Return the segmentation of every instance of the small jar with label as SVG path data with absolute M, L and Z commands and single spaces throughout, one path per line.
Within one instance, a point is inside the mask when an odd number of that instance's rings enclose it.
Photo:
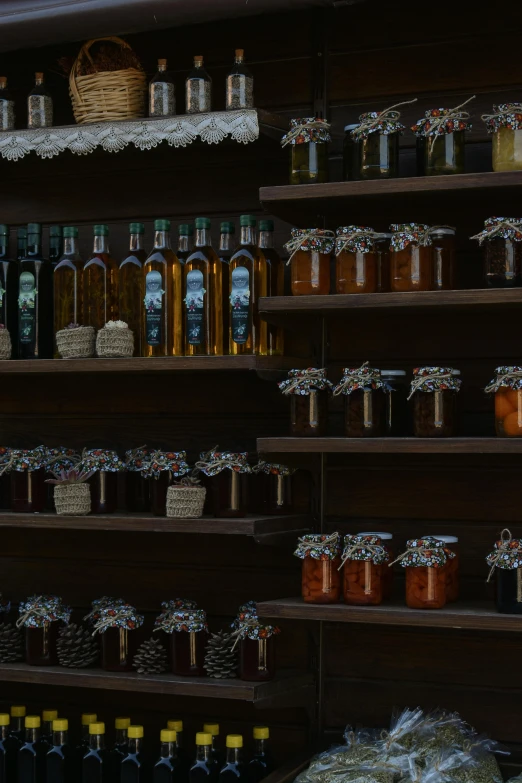
M 51 666 L 58 665 L 57 644 L 59 628 L 69 623 L 71 609 L 65 605 L 60 597 L 54 596 L 41 595 L 28 598 L 25 602 L 21 602 L 19 610 L 20 616 L 16 623 L 17 627 L 24 629 L 25 641 L 25 659 L 28 664 L 38 666 Z
M 469 113 L 460 109 L 437 108 L 425 111 L 425 117 L 411 127 L 416 136 L 425 139 L 424 150 L 425 159 L 423 175 L 428 176 L 444 174 L 462 174 L 465 170 L 465 132 L 471 129 L 471 125 L 468 121 Z
M 45 482 L 48 458 L 46 448 L 42 446 L 32 450 L 11 450 L 9 463 L 5 467 L 10 476 L 11 511 L 18 513 L 40 513 L 44 511 L 47 497 Z
M 341 294 L 377 293 L 380 275 L 379 264 L 380 258 L 377 252 L 377 242 L 382 236 L 369 227 L 351 225 L 338 228 L 336 232 L 335 254 L 336 258 L 336 293 Z
M 378 605 L 382 603 L 384 596 L 384 570 L 387 566 L 387 553 L 379 537 L 371 535 L 346 535 L 344 541 L 344 548 L 342 558 L 344 591 L 343 589 L 344 603 L 351 605 Z
M 389 110 L 381 112 L 368 112 L 360 115 L 358 125 L 351 133 L 357 149 L 356 179 L 366 180 L 399 177 L 399 138 L 406 127 L 399 122 L 400 112 Z
M 326 378 L 326 369 L 309 368 L 305 370 L 290 370 L 288 379 L 278 384 L 283 394 L 289 396 L 291 402 L 290 435 L 300 437 L 323 436 L 327 433 L 328 417 L 328 397 L 333 384 Z
M 330 269 L 331 255 L 334 248 L 335 236 L 332 231 L 320 229 L 295 229 L 291 231 L 292 239 L 285 244 L 285 248 L 290 254 L 289 262 L 291 266 L 291 289 L 292 295 L 325 295 L 330 293 Z
M 375 241 L 375 251 L 377 258 L 377 285 L 376 289 L 377 293 L 390 292 L 390 249 L 391 233 L 382 233 Z
M 359 123 L 355 123 L 344 126 L 343 153 L 343 179 L 347 181 L 356 179 L 356 173 L 358 173 L 358 146 L 355 142 L 352 136 L 352 131 L 358 127 Z
M 149 450 L 144 447 L 132 449 L 125 452 L 125 507 L 126 511 L 143 513 L 150 511 L 150 483 L 143 473 L 146 466 L 149 454 Z
M 446 590 L 448 603 L 457 601 L 459 596 L 459 541 L 458 537 L 450 535 L 443 535 L 435 534 L 430 537 L 443 542 L 447 558 L 446 569 Z M 423 538 L 428 538 L 428 536 L 423 536 Z
M 302 560 L 302 595 L 304 603 L 326 604 L 339 603 L 341 594 L 341 575 L 339 570 L 341 566 L 340 547 L 340 537 L 338 532 L 330 534 L 307 534 L 299 538 L 294 555 Z
M 201 453 L 200 460 L 196 463 L 196 467 L 204 476 L 203 483 L 207 490 L 208 502 L 205 509 L 216 517 L 242 518 L 248 514 L 248 489 L 249 481 L 252 470 L 248 462 L 248 452 L 239 453 L 210 451 Z
M 357 534 L 359 536 L 370 536 L 380 538 L 380 543 L 386 553 L 386 558 L 383 564 L 382 585 L 383 598 L 387 598 L 391 596 L 393 588 L 393 577 L 394 573 L 392 564 L 394 560 L 393 534 L 388 532 L 363 531 Z
M 292 513 L 292 480 L 296 469 L 277 463 L 268 463 L 261 460 L 252 469 L 250 499 L 250 507 L 253 512 L 271 515 L 288 514 Z
M 181 676 L 205 676 L 206 672 L 204 667 L 205 659 L 205 650 L 208 640 L 208 629 L 205 611 L 194 608 L 185 607 L 167 613 L 166 618 L 161 626 L 165 633 L 170 634 L 170 656 L 172 673 Z
M 166 516 L 167 490 L 176 478 L 182 477 L 188 473 L 189 467 L 186 461 L 186 451 L 173 452 L 151 451 L 143 464 L 142 470 L 150 488 L 151 510 L 155 516 Z
M 386 385 L 389 392 L 386 396 L 386 435 L 392 437 L 399 437 L 407 435 L 410 429 L 409 424 L 408 408 L 407 399 L 409 391 L 409 384 L 406 377 L 406 371 L 402 370 L 387 370 L 381 369 L 381 379 Z
M 522 437 L 522 366 L 501 366 L 495 369 L 496 376 L 485 389 L 486 393 L 495 393 L 495 425 L 497 437 Z
M 276 660 L 275 649 L 276 637 L 280 631 L 276 626 L 263 624 L 258 620 L 253 619 L 240 626 L 238 631 L 240 651 L 239 676 L 241 680 L 252 682 L 264 682 L 274 679 L 276 672 Z
M 522 103 L 508 103 L 504 104 L 494 105 L 492 114 L 482 115 L 482 119 L 485 121 L 488 133 L 492 134 L 492 166 L 494 172 L 522 170 Z
M 433 288 L 432 258 L 432 243 L 429 226 L 417 223 L 391 224 L 392 235 L 390 249 L 390 281 L 391 291 L 396 292 L 425 291 Z
M 90 449 L 83 452 L 78 468 L 83 471 L 94 473 L 89 481 L 91 489 L 91 513 L 104 514 L 113 513 L 117 510 L 118 488 L 117 474 L 124 469 L 124 464 L 115 451 L 100 449 Z
M 522 218 L 498 217 L 491 217 L 485 221 L 483 231 L 470 238 L 478 240 L 483 249 L 485 283 L 488 288 L 507 288 L 520 287 L 522 283 Z
M 456 418 L 457 396 L 461 386 L 460 371 L 447 367 L 437 367 L 429 366 L 414 369 L 409 399 L 413 398 L 413 434 L 417 437 L 425 438 L 440 437 L 453 437 L 456 433 Z
M 298 118 L 290 120 L 290 131 L 282 138 L 281 143 L 283 147 L 290 146 L 291 151 L 290 164 L 290 184 L 304 184 L 328 182 L 328 143 L 331 139 L 329 132 L 330 125 L 324 120 L 320 118 Z
M 380 370 L 368 366 L 366 361 L 360 368 L 344 368 L 342 380 L 333 390 L 333 396 L 342 394 L 344 398 L 344 433 L 346 437 L 378 437 L 386 435 L 386 397 L 390 390 L 381 377 Z
M 407 550 L 399 558 L 401 566 L 406 569 L 406 603 L 408 607 L 415 609 L 439 609 L 444 607 L 447 601 L 447 583 L 446 568 L 447 558 L 443 542 L 430 537 L 425 538 L 407 540 Z
M 518 539 L 513 539 L 512 534 L 508 529 L 503 529 L 500 540 L 496 541 L 492 552 L 487 556 L 486 561 L 490 568 L 488 583 L 495 574 L 496 580 L 496 608 L 499 613 L 514 614 L 522 614 L 522 541 Z
M 432 240 L 433 290 L 452 290 L 456 288 L 455 249 L 455 229 L 447 226 L 433 227 L 430 232 Z
M 106 603 L 97 613 L 93 632 L 101 634 L 102 648 L 102 668 L 106 671 L 121 672 L 132 671 L 133 660 L 141 640 L 139 631 L 144 621 L 143 615 L 137 613 L 135 607 L 118 601 L 114 604 Z

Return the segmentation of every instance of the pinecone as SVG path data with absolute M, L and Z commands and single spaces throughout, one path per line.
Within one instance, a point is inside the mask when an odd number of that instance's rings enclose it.
M 239 654 L 237 644 L 236 649 L 231 650 L 237 638 L 225 630 L 212 634 L 208 642 L 206 650 L 204 667 L 209 677 L 220 679 L 231 679 L 237 676 Z
M 99 644 L 97 639 L 93 637 L 91 632 L 88 628 L 74 623 L 70 623 L 59 630 L 57 645 L 57 649 L 58 659 L 61 666 L 71 668 L 84 668 L 92 666 L 97 662 L 99 655 Z
M 140 674 L 160 674 L 167 671 L 167 653 L 161 641 L 156 638 L 151 638 L 140 645 L 134 657 L 133 666 Z
M 0 626 L 0 663 L 7 663 L 23 661 L 22 637 L 22 631 L 9 623 L 2 623 Z

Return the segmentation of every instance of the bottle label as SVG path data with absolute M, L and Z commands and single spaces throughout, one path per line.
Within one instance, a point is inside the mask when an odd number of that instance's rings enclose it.
M 232 272 L 232 287 L 230 295 L 232 340 L 238 344 L 242 344 L 246 343 L 249 337 L 250 295 L 250 290 L 249 285 L 250 281 L 249 270 L 241 266 L 235 268 Z
M 146 330 L 146 336 L 147 344 L 151 346 L 157 346 L 162 344 L 162 322 L 163 300 L 165 292 L 162 288 L 163 283 L 161 273 L 157 271 L 149 271 L 146 276 L 146 289 L 144 301 L 145 308 Z
M 206 292 L 203 286 L 204 280 L 203 273 L 199 270 L 195 269 L 188 272 L 186 280 L 186 296 L 184 300 L 186 305 L 186 330 L 187 340 L 190 345 L 200 345 L 204 340 L 204 300 Z
M 37 292 L 34 275 L 31 272 L 25 271 L 21 273 L 19 283 L 19 296 L 18 300 L 19 322 L 20 342 L 23 344 L 29 344 L 34 342 L 35 338 L 36 314 L 36 302 Z

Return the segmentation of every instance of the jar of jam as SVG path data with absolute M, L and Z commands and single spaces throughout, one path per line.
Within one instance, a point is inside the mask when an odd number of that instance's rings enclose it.
M 83 450 L 81 460 L 78 467 L 81 471 L 94 473 L 89 481 L 91 488 L 91 513 L 102 514 L 114 513 L 117 509 L 118 491 L 118 484 L 117 473 L 124 469 L 124 464 L 120 459 L 115 451 L 100 449 Z
M 270 463 L 260 460 L 252 470 L 250 495 L 251 501 L 251 508 L 254 513 L 258 513 L 271 515 L 288 514 L 292 513 L 292 479 L 295 472 L 294 468 L 276 463 Z
M 447 558 L 442 541 L 438 541 L 431 537 L 426 538 L 412 539 L 407 542 L 407 550 L 399 559 L 402 567 L 406 568 L 406 603 L 408 607 L 416 609 L 439 609 L 445 606 L 447 599 L 447 586 L 446 567 Z
M 422 291 L 431 290 L 433 277 L 432 270 L 432 242 L 428 225 L 415 223 L 391 224 L 392 234 L 390 260 L 390 281 L 391 291 L 396 292 Z
M 19 628 L 24 628 L 25 640 L 25 659 L 28 664 L 38 666 L 49 666 L 58 665 L 57 644 L 59 628 L 69 623 L 71 609 L 64 605 L 60 597 L 54 596 L 41 595 L 29 597 L 26 602 L 21 602 L 19 610 L 20 614 L 16 624 Z
M 386 399 L 389 389 L 382 380 L 380 370 L 368 366 L 366 361 L 360 368 L 344 368 L 342 380 L 333 390 L 334 397 L 342 393 L 344 400 L 344 434 L 348 437 L 377 437 L 386 435 Z
M 132 671 L 132 664 L 139 645 L 140 637 L 138 630 L 143 625 L 144 619 L 143 615 L 138 614 L 133 606 L 118 601 L 115 605 L 107 604 L 98 610 L 94 626 L 94 633 L 100 633 L 102 642 L 102 668 L 106 671 Z
M 522 218 L 491 217 L 485 221 L 484 230 L 471 238 L 476 239 L 483 248 L 484 260 L 484 275 L 486 287 L 494 288 L 505 288 L 520 287 L 522 283 Z
M 300 538 L 294 555 L 302 559 L 302 595 L 304 603 L 330 604 L 339 602 L 341 593 L 341 577 L 339 569 L 341 565 L 339 532 L 330 534 L 306 534 Z
M 522 614 L 522 540 L 513 539 L 511 533 L 508 529 L 504 529 L 501 534 L 501 539 L 495 542 L 493 551 L 487 556 L 486 561 L 490 567 L 488 582 L 495 573 L 496 579 L 496 605 L 498 613 L 515 614 Z
M 496 376 L 485 389 L 486 393 L 495 393 L 495 425 L 497 437 L 522 437 L 522 366 L 501 366 L 495 369 Z
M 210 512 L 216 517 L 242 518 L 248 514 L 248 490 L 249 480 L 252 470 L 248 463 L 248 452 L 239 453 L 210 451 L 201 453 L 200 460 L 196 463 L 196 467 L 205 477 L 204 482 L 210 502 Z
M 446 569 L 446 590 L 447 602 L 454 602 L 458 600 L 459 594 L 459 549 L 458 545 L 459 541 L 458 537 L 449 535 L 441 535 L 437 534 L 430 537 L 443 542 L 447 558 Z
M 443 226 L 441 227 L 434 227 L 430 232 L 432 240 L 433 282 L 433 290 L 452 290 L 456 288 L 455 262 L 455 229 L 450 227 Z
M 320 118 L 299 118 L 290 121 L 290 132 L 283 137 L 281 143 L 283 147 L 289 145 L 291 149 L 290 170 L 290 185 L 328 182 L 328 143 L 331 139 L 329 132 L 330 125 L 324 120 Z
M 306 437 L 315 436 L 320 437 L 326 435 L 328 422 L 328 395 L 333 385 L 326 379 L 326 369 L 309 368 L 305 370 L 290 370 L 288 379 L 279 383 L 279 387 L 284 395 L 289 395 L 291 403 L 290 432 L 291 436 Z
M 390 249 L 391 233 L 382 233 L 375 240 L 375 252 L 377 259 L 377 285 L 376 289 L 377 293 L 390 292 Z
M 40 513 L 44 511 L 47 493 L 45 483 L 47 456 L 45 447 L 41 446 L 31 450 L 11 450 L 9 462 L 5 466 L 5 471 L 10 473 L 10 484 L 11 510 L 18 513 Z
M 336 265 L 336 294 L 376 293 L 378 289 L 379 271 L 379 256 L 376 250 L 376 243 L 380 235 L 375 232 L 373 228 L 352 225 L 338 228 L 336 232 L 337 237 L 335 245 Z
M 394 561 L 393 534 L 388 532 L 363 531 L 357 534 L 359 536 L 373 536 L 380 539 L 380 543 L 386 553 L 386 558 L 383 565 L 382 582 L 382 586 L 383 598 L 387 598 L 391 596 L 393 588 L 393 566 L 391 565 Z
M 445 367 L 431 367 L 414 368 L 409 399 L 413 398 L 413 434 L 417 437 L 427 438 L 436 437 L 453 437 L 456 433 L 456 409 L 457 395 L 461 387 L 460 371 Z
M 344 602 L 350 605 L 381 605 L 384 595 L 384 570 L 387 566 L 387 553 L 382 544 L 381 540 L 378 536 L 364 535 L 346 535 L 344 541 L 344 549 L 342 558 L 343 566 Z
M 353 139 L 352 135 L 352 131 L 358 127 L 358 122 L 344 126 L 343 156 L 343 179 L 346 181 L 355 179 L 358 172 L 358 148 Z
M 381 369 L 381 378 L 383 382 L 387 386 L 389 393 L 386 394 L 386 435 L 392 437 L 399 437 L 407 435 L 409 431 L 407 398 L 409 391 L 409 386 L 406 376 L 406 371 L 402 370 L 387 370 Z
M 182 608 L 172 613 L 169 619 L 170 629 L 170 649 L 171 669 L 172 673 L 181 676 L 205 676 L 206 672 L 204 667 L 205 651 L 208 640 L 208 628 L 206 620 L 206 614 L 203 610 Z
M 411 129 L 416 135 L 425 139 L 424 152 L 425 158 L 423 175 L 429 176 L 444 174 L 463 174 L 465 169 L 465 132 L 472 127 L 468 121 L 470 115 L 459 107 L 457 109 L 439 108 L 425 111 L 425 119 L 419 120 Z
M 151 511 L 156 516 L 166 516 L 167 491 L 176 478 L 186 475 L 189 471 L 189 466 L 186 461 L 186 451 L 173 452 L 151 451 L 144 463 L 142 469 L 143 473 L 149 485 Z
M 178 598 L 161 602 L 161 612 L 155 620 L 154 636 L 159 637 L 166 651 L 167 655 L 168 670 L 172 671 L 173 655 L 173 641 L 172 636 L 174 632 L 174 624 L 175 626 L 174 614 L 182 610 L 187 611 L 197 609 L 197 602 L 187 599 Z
M 333 232 L 321 229 L 295 229 L 291 231 L 292 239 L 285 244 L 285 248 L 290 254 L 289 262 L 291 266 L 291 291 L 293 295 L 325 295 L 330 293 L 330 266 L 331 256 L 334 246 L 335 237 Z
M 150 511 L 150 483 L 143 473 L 149 454 L 149 450 L 145 447 L 125 451 L 125 510 L 129 512 L 135 512 L 144 513 Z
M 493 105 L 493 113 L 489 115 L 482 115 L 482 119 L 485 121 L 488 133 L 492 134 L 492 166 L 494 172 L 522 170 L 522 103 L 508 103 L 506 104 Z
M 270 625 L 264 625 L 258 620 L 239 628 L 240 652 L 239 676 L 241 680 L 255 682 L 269 681 L 274 679 L 276 671 L 275 648 L 275 638 L 279 631 L 277 627 Z
M 369 112 L 361 114 L 359 118 L 359 124 L 351 133 L 357 149 L 357 178 L 363 180 L 399 177 L 399 137 L 404 130 L 405 126 L 398 122 L 400 115 L 398 111 L 389 110 L 381 112 Z

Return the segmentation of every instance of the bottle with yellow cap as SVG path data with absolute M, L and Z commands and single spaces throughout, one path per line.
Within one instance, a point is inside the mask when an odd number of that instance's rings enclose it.
M 218 723 L 205 723 L 203 727 L 203 731 L 212 735 L 212 749 L 211 756 L 219 771 L 224 764 L 224 756 L 221 751 L 219 745 L 219 739 L 220 727 Z
M 183 774 L 183 779 L 187 780 L 192 761 L 186 750 L 184 742 L 184 730 L 183 721 L 180 719 L 172 719 L 167 722 L 167 729 L 176 731 L 176 739 L 177 755 Z
M 212 735 L 207 732 L 198 732 L 196 735 L 196 757 L 189 771 L 189 783 L 217 783 L 218 771 L 215 764 L 212 760 L 211 751 L 212 753 Z
M 77 773 L 77 780 L 81 782 L 82 774 L 82 769 L 83 759 L 90 746 L 89 726 L 93 723 L 97 723 L 97 715 L 94 713 L 82 713 L 81 718 L 81 737 L 80 742 L 74 747 L 75 758 L 75 762 Z
M 110 752 L 111 762 L 111 780 L 118 781 L 118 783 L 120 779 L 121 763 L 128 753 L 128 729 L 131 724 L 131 719 L 128 717 L 117 717 L 115 720 L 115 742 Z
M 229 734 L 226 738 L 226 761 L 219 774 L 219 783 L 233 783 L 244 782 L 246 778 L 245 770 L 245 766 L 243 762 L 243 739 L 242 735 L 234 734 Z
M 130 725 L 128 728 L 128 753 L 121 763 L 121 769 L 119 783 L 145 783 L 146 775 L 145 761 L 143 751 L 143 744 L 144 730 L 142 725 Z
M 68 740 L 68 720 L 56 718 L 52 724 L 52 746 L 47 755 L 46 760 L 47 783 L 77 783 L 81 778 L 78 768 L 75 750 Z
M 249 783 L 258 783 L 274 770 L 274 766 L 271 757 L 269 747 L 269 728 L 265 726 L 257 726 L 253 728 L 254 750 L 254 754 L 247 767 L 247 774 Z
M 175 730 L 171 729 L 162 729 L 160 735 L 160 756 L 154 767 L 153 776 L 153 783 L 182 783 L 186 778 L 177 751 L 177 734 Z
M 89 723 L 89 736 L 90 742 L 89 747 L 82 761 L 82 783 L 107 783 L 110 779 L 110 755 L 105 746 L 105 724 L 101 722 Z
M 18 736 L 11 733 L 11 722 L 10 715 L 3 712 L 0 716 L 0 780 L 3 783 L 9 783 L 9 781 L 16 781 L 17 767 L 17 755 L 22 743 Z
M 25 741 L 20 749 L 18 753 L 17 774 L 17 783 L 45 783 L 46 777 L 46 756 L 49 750 L 49 744 L 41 739 L 41 717 L 32 715 L 34 716 L 25 716 Z
M 24 722 L 26 714 L 26 706 L 15 705 L 10 708 L 11 723 L 10 726 L 10 735 L 15 737 L 22 743 L 24 739 L 25 735 Z
M 52 710 L 48 709 L 42 711 L 42 720 L 41 737 L 51 745 L 53 741 L 53 721 L 58 718 L 58 710 Z

